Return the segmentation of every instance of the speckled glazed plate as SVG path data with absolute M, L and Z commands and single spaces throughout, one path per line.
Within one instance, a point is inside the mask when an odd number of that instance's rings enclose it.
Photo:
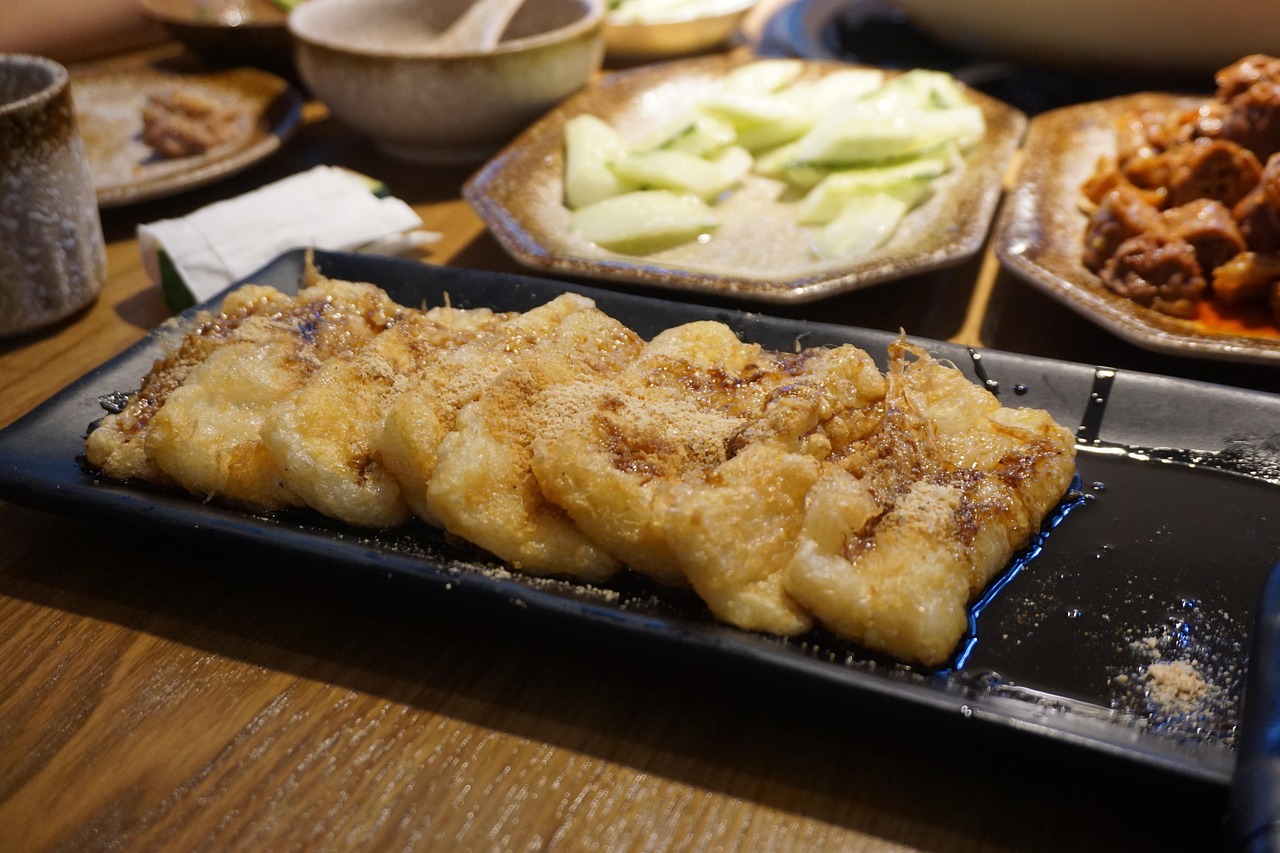
M 607 251 L 569 231 L 569 211 L 563 204 L 563 128 L 570 117 L 591 112 L 612 124 L 628 139 L 637 139 L 700 102 L 733 66 L 752 59 L 749 55 L 725 54 L 652 65 L 609 75 L 559 105 L 491 160 L 467 183 L 463 193 L 507 251 L 526 267 L 556 273 L 776 303 L 805 302 L 959 263 L 982 248 L 1001 191 L 1004 172 L 1023 135 L 1027 120 L 1021 112 L 976 91 L 968 94 L 984 111 L 988 129 L 982 144 L 963 167 L 935 182 L 936 195 L 910 213 L 885 247 L 855 259 L 820 261 L 811 253 L 812 236 L 795 221 L 793 205 L 778 199 L 782 184 L 756 175 L 717 205 L 722 224 L 708 243 L 694 242 L 639 257 Z M 806 61 L 805 77 L 817 77 L 848 65 Z
M 668 18 L 632 19 L 623 12 L 612 10 L 606 20 L 605 37 L 609 57 L 625 62 L 664 59 L 687 56 L 726 44 L 735 36 L 743 19 L 756 4 L 757 0 L 710 0 L 692 11 L 687 7 Z
M 1170 354 L 1244 362 L 1280 364 L 1280 339 L 1270 327 L 1259 327 L 1257 333 L 1212 330 L 1199 322 L 1172 317 L 1142 306 L 1107 290 L 1082 263 L 1082 240 L 1088 219 L 1081 206 L 1081 184 L 1095 171 L 1099 157 L 1114 154 L 1114 121 L 1120 114 L 1134 108 L 1163 109 L 1198 106 L 1204 99 L 1157 93 L 1144 93 L 1065 107 L 1036 116 L 1030 123 L 1023 151 L 1024 161 L 999 220 L 993 240 L 1000 262 L 1026 280 L 1123 339 L 1147 349 Z
M 72 73 L 72 93 L 100 207 L 108 207 L 170 195 L 217 181 L 245 169 L 275 152 L 293 132 L 301 116 L 302 96 L 280 77 L 248 67 L 208 73 L 186 73 L 153 66 L 120 68 L 101 67 Z M 157 156 L 142 140 L 142 108 L 149 95 L 177 89 L 188 91 L 213 99 L 236 114 L 236 132 L 230 140 L 199 155 L 171 158 Z

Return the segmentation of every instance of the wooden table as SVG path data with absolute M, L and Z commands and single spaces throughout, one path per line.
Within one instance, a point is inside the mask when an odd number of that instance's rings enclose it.
M 1015 736 L 973 736 L 970 724 L 727 671 L 665 651 L 637 649 L 503 613 L 453 609 L 428 596 L 407 595 L 296 561 L 265 565 L 186 548 L 180 536 L 147 535 L 0 503 L 0 850 L 778 850 L 811 851 L 1211 850 L 1221 846 L 1225 790 Z M 386 159 L 312 106 L 299 133 L 279 155 L 225 182 L 163 200 L 103 212 L 110 277 L 95 306 L 45 333 L 0 343 L 0 427 L 9 423 L 170 316 L 141 267 L 134 235 L 137 224 L 183 213 L 319 163 L 340 163 L 381 178 L 444 236 L 425 258 L 432 263 L 519 273 L 459 195 L 469 170 L 411 166 Z M 990 252 L 960 268 L 781 312 L 981 345 L 1266 389 L 1276 386 L 1274 370 L 1172 359 L 1134 349 L 999 270 Z

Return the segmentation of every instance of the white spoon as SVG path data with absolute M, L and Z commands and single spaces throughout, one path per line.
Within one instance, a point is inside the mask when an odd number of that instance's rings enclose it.
M 432 42 L 433 47 L 443 52 L 456 52 L 492 49 L 499 41 L 510 20 L 525 0 L 476 0 L 461 16 Z

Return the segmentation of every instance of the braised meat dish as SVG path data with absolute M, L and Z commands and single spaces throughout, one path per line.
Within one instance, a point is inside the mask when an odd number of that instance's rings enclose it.
M 226 108 L 214 98 L 197 92 L 180 89 L 176 89 L 149 95 L 142 109 L 142 140 L 158 157 L 177 158 L 200 155 L 235 138 L 239 131 L 240 120 L 236 111 Z
M 1264 310 L 1280 326 L 1280 143 L 1280 59 L 1253 54 L 1217 72 L 1217 92 L 1195 110 L 1175 112 L 1133 110 L 1117 120 L 1115 156 L 1103 158 L 1082 189 L 1090 215 L 1084 239 L 1083 263 L 1107 288 L 1142 305 L 1175 317 L 1194 318 L 1206 300 L 1222 310 Z

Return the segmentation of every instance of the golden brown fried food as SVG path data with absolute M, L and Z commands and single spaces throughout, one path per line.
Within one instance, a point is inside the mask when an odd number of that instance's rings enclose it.
M 333 354 L 361 346 L 392 323 L 400 309 L 383 291 L 371 285 L 324 279 L 267 312 L 254 313 L 241 323 L 234 337 L 223 342 L 191 369 L 152 417 L 145 444 L 146 455 L 163 473 L 192 493 L 205 498 L 218 497 L 264 509 L 301 505 L 302 500 L 287 487 L 259 436 L 262 424 L 271 411 L 299 388 Z
M 967 626 L 969 604 L 1031 538 L 1074 477 L 1074 438 L 1041 410 L 1007 408 L 956 370 L 901 339 L 890 346 L 887 377 L 867 353 L 851 345 L 781 354 L 741 341 L 723 323 L 695 322 L 667 330 L 646 344 L 583 296 L 567 294 L 525 313 L 402 308 L 373 286 L 313 277 L 296 297 L 248 285 L 227 298 L 222 315 L 201 317 L 116 415 L 108 416 L 86 441 L 88 459 L 110 477 L 181 485 L 193 493 L 268 508 L 307 504 L 332 517 L 373 527 L 396 526 L 412 513 L 492 552 L 521 571 L 603 581 L 625 565 L 665 584 L 690 586 L 719 619 L 747 629 L 794 636 L 819 623 L 841 637 L 902 660 L 936 666 L 949 658 Z
M 662 513 L 653 506 L 664 485 L 692 470 L 697 472 L 724 462 L 730 438 L 763 408 L 765 398 L 776 383 L 752 382 L 748 377 L 761 371 L 762 347 L 742 343 L 723 323 L 689 323 L 658 334 L 613 382 L 574 385 L 558 393 L 567 400 L 591 400 L 586 417 L 537 438 L 532 466 L 545 493 L 605 549 L 637 571 L 668 585 L 688 585 L 664 534 Z
M 554 332 L 568 315 L 595 306 L 591 300 L 574 294 L 564 294 L 548 303 L 516 316 L 481 335 L 475 340 L 439 355 L 423 373 L 415 387 L 397 398 L 388 411 L 383 426 L 373 448 L 399 483 L 402 493 L 415 515 L 431 524 L 442 526 L 427 501 L 427 488 L 435 470 L 439 445 L 454 428 L 458 412 L 467 404 L 478 398 L 501 373 L 512 366 L 524 352 Z
M 684 325 L 660 334 L 578 422 L 543 436 L 536 444 L 533 467 L 548 498 L 563 507 L 593 539 L 631 567 L 667 584 L 690 584 L 719 618 L 747 628 L 791 635 L 808 629 L 811 620 L 782 587 L 781 576 L 802 517 L 805 493 L 817 475 L 818 461 L 831 445 L 821 428 L 845 410 L 863 411 L 883 396 L 883 380 L 868 355 L 853 347 L 781 355 L 741 341 L 722 323 L 704 322 Z M 764 446 L 782 445 L 792 454 L 774 452 Z M 765 457 L 781 461 L 778 467 L 760 464 Z
M 775 389 L 762 413 L 731 440 L 731 456 L 713 471 L 683 480 L 668 497 L 664 523 L 667 538 L 693 588 L 718 618 L 740 627 L 785 635 L 800 634 L 812 625 L 814 613 L 788 589 L 786 571 L 794 551 L 811 489 L 836 445 L 857 440 L 879 422 L 886 383 L 868 354 L 854 346 L 803 351 L 790 365 L 791 381 Z
M 138 391 L 130 395 L 121 411 L 107 416 L 89 435 L 86 444 L 86 458 L 108 477 L 119 480 L 140 480 L 166 486 L 174 481 L 146 456 L 145 446 L 152 419 L 173 391 L 181 386 L 192 369 L 204 361 L 216 348 L 240 335 L 241 325 L 251 316 L 273 310 L 288 302 L 291 297 L 273 288 L 249 284 L 229 294 L 222 305 L 220 314 L 202 314 L 195 319 L 193 328 L 185 332 L 173 328 L 178 339 L 165 356 L 154 363 Z
M 392 527 L 406 522 L 412 514 L 397 481 L 386 468 L 373 445 L 382 432 L 385 413 L 397 397 L 409 390 L 442 354 L 471 340 L 512 316 L 483 309 L 459 309 L 440 307 L 424 312 L 405 309 L 394 323 L 364 346 L 332 355 L 301 388 L 266 415 L 261 432 L 262 440 L 286 487 L 317 511 L 354 525 L 378 528 Z
M 889 389 L 882 426 L 865 440 L 837 449 L 810 493 L 796 553 L 787 570 L 785 588 L 822 623 L 841 636 L 900 659 L 936 665 L 948 659 L 966 629 L 968 604 L 1029 540 L 1069 486 L 1074 474 L 1074 438 L 1042 410 L 1003 408 L 993 395 L 965 379 L 957 370 L 933 360 L 920 349 L 899 341 L 890 350 Z
M 752 444 L 707 475 L 704 482 L 673 484 L 664 501 L 663 525 L 666 539 L 696 592 L 718 619 L 741 628 L 788 636 L 804 633 L 812 627 L 812 616 L 785 586 L 785 570 L 793 553 L 809 490 L 821 469 L 819 461 L 802 453 L 787 450 L 772 441 Z
M 432 514 L 447 530 L 484 548 L 526 573 L 566 575 L 594 581 L 607 579 L 624 566 L 584 534 L 561 509 L 545 500 L 531 469 L 532 445 L 538 436 L 558 433 L 579 407 L 571 396 L 547 394 L 549 389 L 603 382 L 623 369 L 644 346 L 638 335 L 592 306 L 568 314 L 549 335 L 524 351 L 516 363 L 493 381 L 479 397 L 458 411 L 454 429 L 439 443 L 438 460 L 427 486 L 427 503 Z

